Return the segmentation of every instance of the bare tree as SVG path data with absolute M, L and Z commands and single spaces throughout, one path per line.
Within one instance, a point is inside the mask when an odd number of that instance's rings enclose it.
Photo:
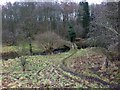
M 36 37 L 36 42 L 40 48 L 41 48 L 45 51 L 49 52 L 51 55 L 52 51 L 53 50 L 60 47 L 65 46 L 63 45 L 71 46 L 71 43 L 68 41 L 63 40 L 62 38 L 55 33 L 50 31 L 48 31 L 46 32 L 41 34 L 37 34 Z

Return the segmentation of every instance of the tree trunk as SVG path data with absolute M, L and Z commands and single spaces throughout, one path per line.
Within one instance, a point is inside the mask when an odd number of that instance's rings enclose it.
M 33 53 L 32 48 L 31 37 L 29 37 L 29 50 L 31 56 Z

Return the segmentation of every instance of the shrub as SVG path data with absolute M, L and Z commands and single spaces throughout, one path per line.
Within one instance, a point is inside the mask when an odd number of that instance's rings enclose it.
M 86 40 L 81 38 L 77 38 L 76 37 L 75 42 L 79 49 L 82 48 L 86 48 L 87 47 Z
M 69 31 L 68 29 L 70 41 L 73 42 L 75 41 L 76 35 L 76 34 L 72 26 L 69 26 Z
M 97 37 L 93 37 L 95 38 L 89 38 L 86 40 L 86 44 L 90 47 L 101 47 L 106 48 L 107 46 L 107 42 L 104 41 L 103 38 Z
M 112 61 L 116 60 L 116 61 L 120 59 L 120 57 L 119 59 L 120 55 L 119 57 L 120 53 L 118 49 L 119 45 L 118 47 L 118 43 L 113 43 L 115 44 L 111 44 L 108 48 L 109 52 L 110 57 L 111 55 L 111 60 L 114 60 Z
M 43 49 L 44 51 L 48 51 L 50 54 L 52 50 L 63 46 L 66 45 L 67 46 L 71 46 L 71 43 L 69 41 L 63 40 L 60 36 L 53 32 L 49 31 L 48 31 L 44 33 L 41 33 L 40 35 L 40 33 L 36 35 L 35 39 L 38 46 L 39 47 Z

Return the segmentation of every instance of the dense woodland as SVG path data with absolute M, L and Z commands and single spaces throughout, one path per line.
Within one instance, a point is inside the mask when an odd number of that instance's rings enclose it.
M 2 16 L 3 40 L 3 44 L 14 45 L 16 45 L 20 41 L 20 37 L 23 37 L 27 39 L 29 36 L 33 41 L 35 38 L 36 34 L 41 33 L 47 32 L 48 31 L 53 32 L 60 36 L 65 40 L 69 40 L 69 27 L 71 26 L 76 35 L 77 38 L 84 38 L 89 40 L 89 41 L 94 42 L 97 40 L 99 44 L 100 43 L 109 46 L 113 44 L 117 44 L 118 42 L 118 22 L 118 6 L 116 2 L 103 3 L 96 5 L 93 4 L 88 6 L 88 3 L 82 2 L 78 4 L 73 2 L 64 2 L 60 3 L 54 2 L 15 2 L 14 4 L 8 3 L 6 5 L 2 6 Z M 105 26 L 107 28 L 113 29 L 111 31 L 109 30 L 105 30 Z M 88 39 L 93 39 L 95 40 L 90 40 Z
M 30 87 L 69 87 L 71 88 L 76 87 L 80 87 L 85 88 L 83 87 L 112 88 L 118 88 L 119 84 L 120 77 L 119 68 L 120 63 L 119 50 L 119 41 L 118 37 L 120 36 L 119 31 L 120 26 L 119 25 L 120 18 L 119 17 L 119 6 L 120 2 L 103 2 L 100 4 L 91 4 L 91 5 L 87 2 L 81 2 L 77 3 L 73 2 L 60 2 L 62 3 L 54 2 L 19 2 L 11 3 L 9 2 L 2 6 L 2 39 L 3 51 L 1 52 L 3 60 L 3 66 L 5 69 L 3 71 L 5 75 L 3 78 L 3 87 L 14 87 L 12 88 L 21 87 L 27 87 L 26 84 Z M 33 80 L 31 84 L 19 83 L 25 80 L 28 80 L 27 82 L 31 82 L 29 80 Z M 54 81 L 58 79 L 51 80 L 51 78 L 56 78 L 67 82 L 63 83 L 60 81 Z M 55 74 L 50 77 L 43 72 L 51 74 Z M 22 67 L 22 69 L 19 67 L 13 66 L 16 64 Z M 17 74 L 18 72 L 19 76 L 18 79 L 15 79 Z M 90 80 L 84 82 L 86 78 L 90 78 Z M 7 73 L 13 70 L 14 74 Z M 37 73 L 38 75 L 34 77 L 33 73 Z M 91 70 L 95 71 L 94 74 L 90 72 Z M 47 82 L 44 82 L 45 78 L 47 78 Z M 86 67 L 90 65 L 89 64 L 94 66 L 90 67 Z M 7 66 L 12 68 L 8 70 Z M 42 67 L 45 69 L 38 70 Z M 32 73 L 27 69 L 31 69 Z M 53 73 L 49 70 L 53 69 Z M 31 78 L 33 79 L 28 79 L 27 76 Z M 9 74 L 11 77 L 7 78 Z M 96 75 L 99 75 L 99 80 L 98 78 Z M 10 67 L 9 63 L 12 63 Z M 107 81 L 101 81 L 105 79 Z M 60 73 L 61 76 L 57 75 Z M 42 64 L 43 66 L 38 66 Z M 44 67 L 49 67 L 47 69 Z M 71 74 L 74 73 L 72 77 Z M 117 74 L 119 76 L 114 76 Z M 65 77 L 67 75 L 67 80 Z M 79 78 L 82 76 L 83 78 Z M 94 78 L 92 82 L 91 80 Z M 52 81 L 54 84 L 52 85 Z M 85 78 L 83 81 L 84 76 Z

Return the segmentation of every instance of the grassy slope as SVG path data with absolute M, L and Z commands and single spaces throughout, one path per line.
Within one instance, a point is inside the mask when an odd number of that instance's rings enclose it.
M 14 59 L 10 59 L 7 61 L 2 62 L 5 64 L 2 67 L 2 71 L 3 75 L 2 82 L 3 87 L 36 87 L 78 87 L 106 87 L 108 86 L 101 85 L 95 82 L 88 82 L 88 81 L 81 78 L 75 77 L 76 76 L 71 76 L 70 74 L 66 72 L 61 73 L 56 69 L 58 68 L 59 70 L 59 66 L 62 60 L 66 57 L 70 55 L 73 51 L 68 52 L 54 55 L 40 56 L 25 56 L 27 61 L 26 68 L 26 70 L 23 74 L 19 58 Z M 91 53 L 91 50 L 90 49 L 86 49 L 84 50 L 80 50 L 73 56 L 82 56 L 86 54 L 86 53 L 90 54 Z M 64 73 L 66 75 L 77 78 L 80 82 L 73 80 L 64 76 L 63 73 Z M 92 52 L 93 54 L 94 52 L 94 51 Z
M 101 68 L 103 64 L 105 57 L 106 59 L 106 54 L 104 53 L 104 49 L 100 48 L 88 48 L 86 49 L 82 49 L 78 51 L 75 55 L 66 60 L 65 61 L 66 68 L 67 68 L 71 71 L 76 73 L 74 74 L 84 74 L 82 75 L 87 76 L 97 78 L 101 80 L 111 84 L 114 83 L 118 83 L 118 81 L 120 78 L 119 76 L 120 76 L 119 70 L 117 66 L 115 66 L 115 64 L 110 62 L 109 60 L 109 68 L 105 69 L 103 69 Z M 117 73 L 118 75 L 116 75 Z

